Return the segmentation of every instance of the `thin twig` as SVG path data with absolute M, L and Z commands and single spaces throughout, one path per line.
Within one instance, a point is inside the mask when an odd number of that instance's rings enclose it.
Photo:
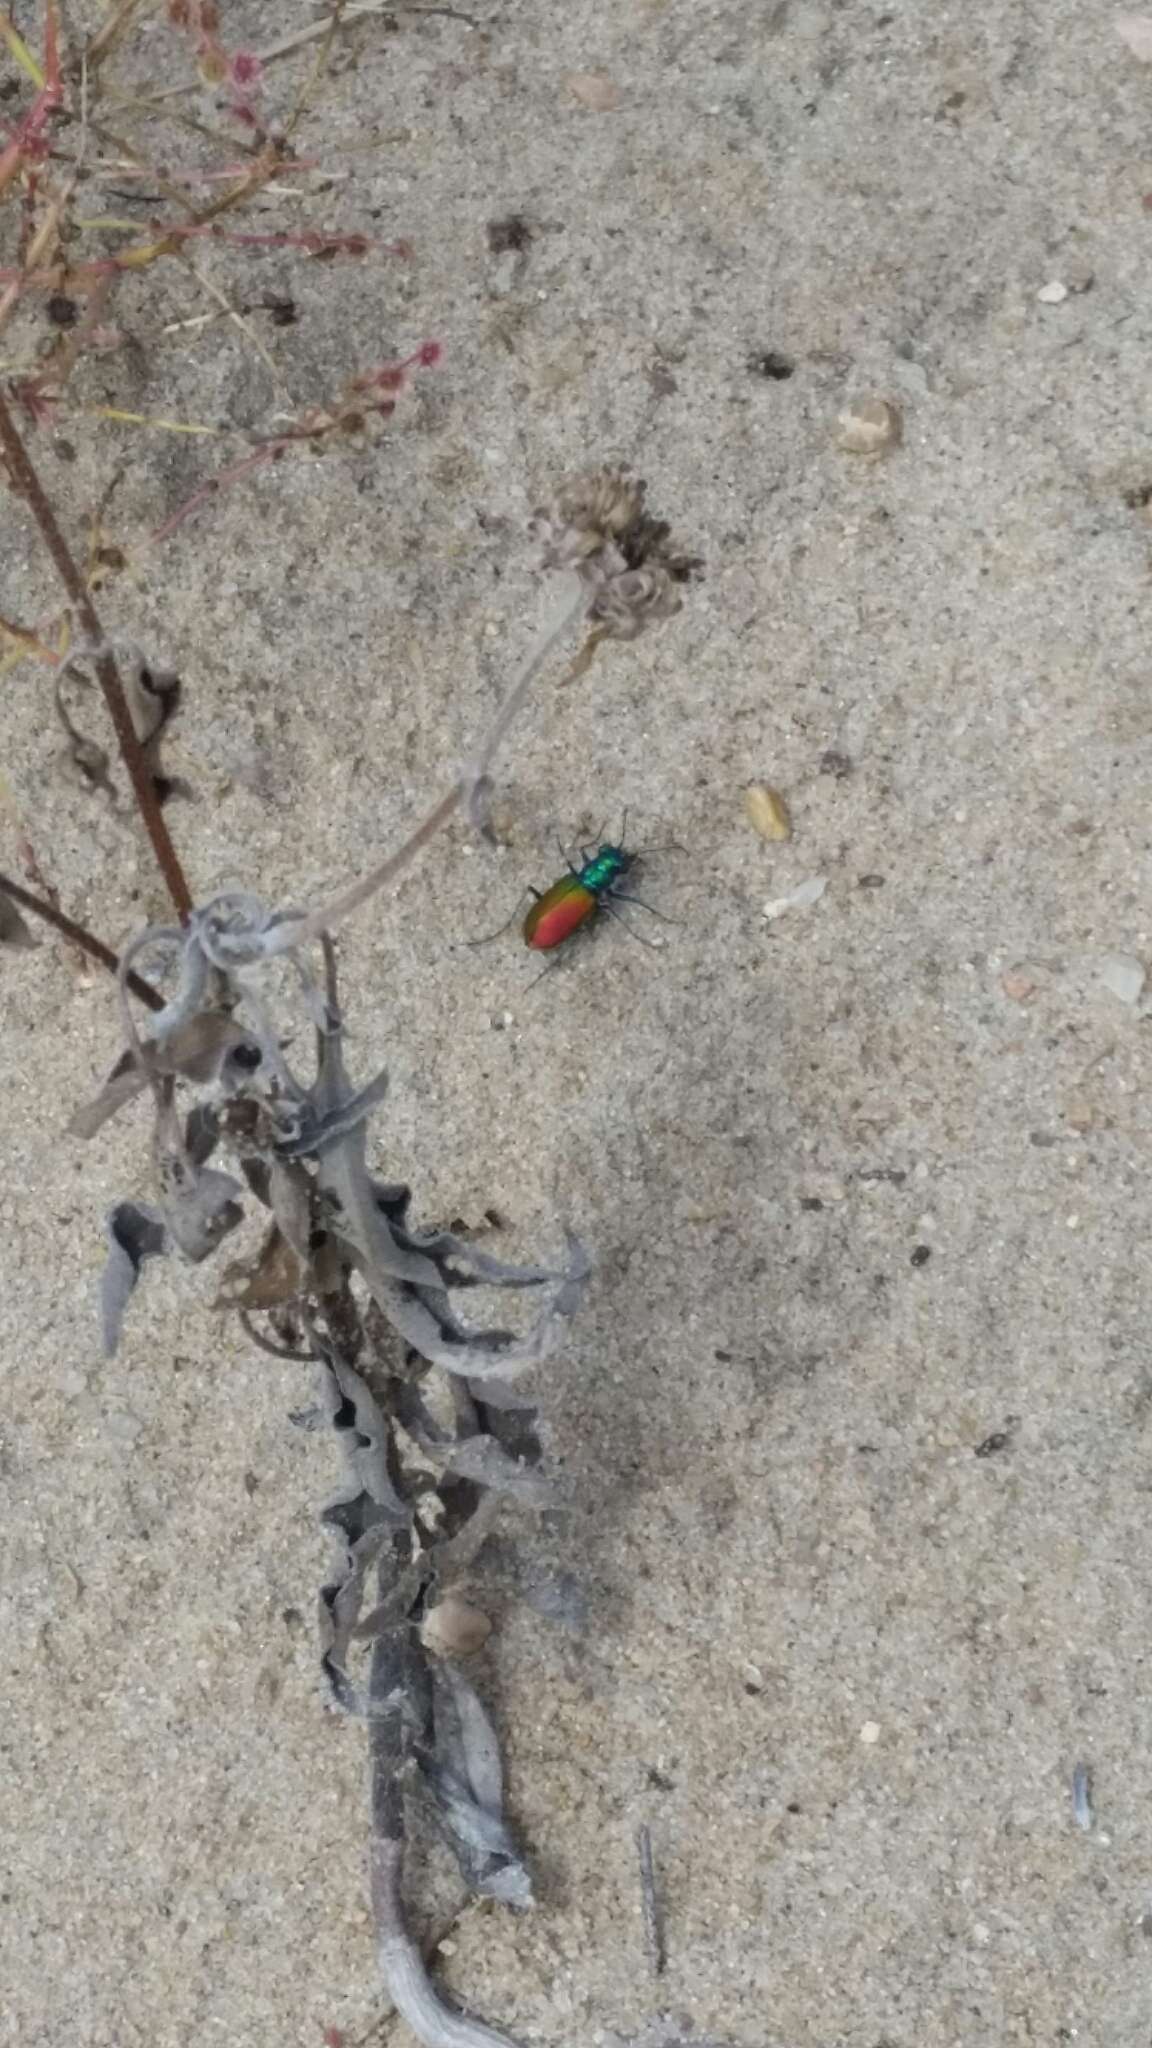
M 464 801 L 471 803 L 486 782 L 488 770 L 499 747 L 541 667 L 587 605 L 587 593 L 579 583 L 574 591 L 566 585 L 560 602 L 548 616 L 523 661 L 509 693 L 461 771 L 460 777 L 398 850 L 333 899 L 298 920 L 286 918 L 266 943 L 269 954 L 298 946 L 328 930 L 396 878 Z
M 639 1862 L 643 1917 L 646 1946 L 653 1975 L 659 1977 L 665 1969 L 666 1959 L 663 1919 L 656 1887 L 651 1832 L 647 1824 L 641 1824 L 635 1833 Z
M 43 919 L 90 957 L 118 976 L 120 971 L 120 960 L 116 953 L 87 929 L 50 902 L 40 898 L 0 871 L 0 893 L 9 897 L 21 908 Z M 164 1008 L 164 998 L 154 987 L 140 976 L 130 971 L 126 977 L 128 985 L 139 1000 L 155 1012 Z
M 135 728 L 115 657 L 106 639 L 86 583 L 77 566 L 26 449 L 6 399 L 0 393 L 0 443 L 15 491 L 24 496 L 62 583 L 77 612 L 89 644 L 88 653 L 113 725 L 122 758 L 130 778 L 136 801 L 169 893 L 182 921 L 186 921 L 194 901 L 157 798 L 149 765 Z

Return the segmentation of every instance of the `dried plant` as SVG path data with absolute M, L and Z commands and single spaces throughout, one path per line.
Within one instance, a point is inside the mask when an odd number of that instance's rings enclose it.
M 117 975 L 125 1044 L 99 1096 L 73 1116 L 72 1134 L 85 1139 L 140 1100 L 151 1104 L 151 1190 L 111 1210 L 102 1302 L 105 1349 L 113 1351 L 146 1264 L 170 1254 L 198 1264 L 216 1255 L 242 1224 L 246 1198 L 268 1215 L 259 1249 L 224 1268 L 216 1301 L 236 1311 L 254 1342 L 313 1371 L 318 1398 L 293 1418 L 304 1427 L 332 1427 L 344 1451 L 345 1481 L 322 1515 L 337 1544 L 336 1566 L 320 1593 L 321 1661 L 333 1707 L 365 1721 L 371 1769 L 370 1875 L 379 1972 L 395 2005 L 428 2048 L 513 2048 L 506 2036 L 447 2007 L 433 1986 L 410 1928 L 404 1897 L 405 1851 L 413 1830 L 432 1825 L 450 1845 L 469 1890 L 519 1908 L 531 1902 L 531 1879 L 505 1813 L 498 1737 L 480 1697 L 430 1624 L 469 1580 L 479 1550 L 504 1500 L 539 1508 L 550 1499 L 534 1405 L 516 1389 L 517 1376 L 550 1357 L 580 1302 L 590 1264 L 574 1238 L 554 1265 L 511 1266 L 449 1230 L 414 1225 L 408 1187 L 379 1178 L 369 1161 L 369 1120 L 387 1095 L 386 1073 L 356 1087 L 347 1074 L 332 927 L 402 870 L 463 801 L 473 802 L 536 673 L 613 577 L 669 574 L 665 529 L 641 514 L 642 486 L 630 488 L 634 529 L 651 533 L 645 559 L 629 567 L 620 530 L 581 552 L 560 599 L 524 658 L 506 701 L 452 785 L 399 849 L 327 903 L 308 910 L 274 907 L 243 891 L 194 905 L 156 796 L 153 747 L 166 719 L 164 687 L 134 703 L 6 401 L 0 396 L 0 447 L 68 595 L 74 599 L 85 638 L 64 641 L 68 661 L 92 666 L 180 922 L 144 929 L 120 958 L 50 901 L 0 874 L 0 944 L 27 945 L 33 912 Z M 462 1320 L 458 1299 L 478 1290 L 526 1294 L 540 1303 L 526 1331 Z M 286 1056 L 285 969 L 314 1033 L 314 1069 L 305 1079 Z M 558 498 L 558 522 L 596 494 L 588 482 Z M 640 603 L 641 626 L 670 608 L 667 601 Z
M 461 807 L 483 827 L 496 755 L 546 663 L 579 625 L 588 630 L 564 681 L 584 672 L 601 644 L 630 641 L 677 609 L 693 564 L 646 509 L 644 484 L 607 470 L 568 483 L 539 522 L 545 566 L 560 573 L 558 592 L 486 731 L 404 843 L 314 907 L 271 906 L 249 891 L 196 904 L 168 826 L 160 745 L 181 693 L 175 676 L 107 632 L 95 602 L 103 570 L 120 552 L 99 543 L 104 494 L 82 570 L 41 483 L 29 440 L 66 408 L 130 425 L 141 416 L 79 399 L 86 359 L 120 347 L 116 300 L 125 279 L 188 260 L 195 245 L 290 248 L 303 260 L 362 259 L 382 245 L 357 231 L 322 224 L 247 232 L 230 221 L 255 201 L 296 193 L 316 166 L 294 140 L 337 35 L 381 8 L 353 0 L 263 52 L 231 49 L 215 0 L 167 0 L 164 21 L 195 63 L 191 114 L 182 87 L 116 89 L 112 74 L 143 11 L 138 0 L 115 0 L 88 41 L 67 46 L 54 0 L 44 0 L 37 51 L 0 8 L 0 38 L 24 92 L 0 139 L 0 232 L 10 222 L 12 261 L 0 270 L 0 333 L 47 305 L 54 334 L 5 366 L 0 392 L 0 476 L 32 520 L 64 591 L 64 614 L 37 628 L 0 616 L 0 674 L 27 660 L 48 666 L 71 769 L 119 804 L 113 769 L 122 767 L 172 902 L 175 922 L 143 930 L 121 956 L 67 913 L 42 871 L 13 795 L 3 788 L 24 880 L 0 874 L 0 947 L 28 947 L 37 919 L 118 980 L 124 1043 L 102 1090 L 70 1123 L 79 1139 L 144 1103 L 151 1113 L 151 1186 L 111 1211 L 101 1307 L 105 1348 L 113 1351 L 147 1264 L 168 1255 L 198 1264 L 224 1253 L 252 1204 L 267 1220 L 258 1249 L 223 1266 L 217 1294 L 258 1344 L 313 1374 L 316 1396 L 292 1420 L 334 1430 L 344 1452 L 344 1483 L 322 1512 L 336 1555 L 320 1597 L 320 1658 L 332 1706 L 365 1722 L 371 1770 L 370 1875 L 380 1973 L 398 2009 L 429 2048 L 510 2048 L 505 2036 L 448 2008 L 431 1984 L 404 1907 L 405 1851 L 413 1831 L 433 1825 L 450 1845 L 469 1889 L 518 1908 L 531 1902 L 531 1878 L 505 1814 L 499 1743 L 486 1710 L 434 1622 L 471 1581 L 480 1548 L 504 1502 L 538 1509 L 551 1498 L 534 1406 L 516 1379 L 553 1353 L 582 1297 L 589 1259 L 572 1237 L 554 1264 L 511 1266 L 451 1231 L 415 1225 L 407 1187 L 380 1178 L 370 1161 L 369 1124 L 387 1094 L 384 1073 L 357 1087 L 347 1076 L 333 928 L 391 883 Z M 439 345 L 427 341 L 409 358 L 350 375 L 328 403 L 304 404 L 170 512 L 152 539 L 164 540 L 219 494 L 296 447 L 325 448 L 391 414 L 411 371 L 437 362 Z M 144 180 L 166 211 L 159 224 L 79 212 L 79 195 Z M 537 1303 L 527 1329 L 463 1319 L 459 1301 L 488 1291 Z M 268 67 L 315 42 L 319 51 L 288 112 L 276 112 Z M 194 163 L 174 166 L 148 142 L 157 120 L 173 120 L 200 151 Z M 307 1076 L 285 1054 L 301 1003 L 315 1044 Z M 211 285 L 213 300 L 268 360 L 226 293 Z M 112 727 L 107 746 L 88 727 L 100 702 Z M 199 433 L 191 423 L 159 418 L 144 425 Z

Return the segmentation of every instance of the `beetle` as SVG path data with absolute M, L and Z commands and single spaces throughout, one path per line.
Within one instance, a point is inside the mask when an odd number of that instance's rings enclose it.
M 629 850 L 620 843 L 601 842 L 594 852 L 581 847 L 579 867 L 569 860 L 567 871 L 544 891 L 530 890 L 535 899 L 521 925 L 524 943 L 534 951 L 551 951 L 562 945 L 603 910 L 617 917 L 626 929 L 631 929 L 614 908 L 614 901 L 634 903 L 667 922 L 662 913 L 621 887 L 645 853 L 663 849 Z M 488 939 L 468 942 L 476 946 L 500 936 L 516 918 L 511 919 Z

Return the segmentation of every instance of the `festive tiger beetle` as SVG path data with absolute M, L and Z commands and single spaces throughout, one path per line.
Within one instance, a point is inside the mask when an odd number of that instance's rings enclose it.
M 580 848 L 581 865 L 568 861 L 568 870 L 543 892 L 530 890 L 536 899 L 524 918 L 521 929 L 525 944 L 534 951 L 550 951 L 560 946 L 602 911 L 614 915 L 637 940 L 641 937 L 616 910 L 615 903 L 633 903 L 665 922 L 671 922 L 663 914 L 621 886 L 646 853 L 666 850 L 658 847 L 628 851 L 622 844 L 604 842 L 592 854 L 588 848 Z M 516 918 L 512 919 L 488 938 L 498 938 Z M 489 940 L 468 942 L 482 945 Z

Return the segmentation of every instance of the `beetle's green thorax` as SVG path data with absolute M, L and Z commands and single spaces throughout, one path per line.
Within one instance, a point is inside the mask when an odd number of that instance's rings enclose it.
M 603 844 L 595 856 L 580 869 L 579 878 L 581 885 L 597 896 L 606 891 L 629 870 L 635 857 L 622 848 L 609 844 Z

